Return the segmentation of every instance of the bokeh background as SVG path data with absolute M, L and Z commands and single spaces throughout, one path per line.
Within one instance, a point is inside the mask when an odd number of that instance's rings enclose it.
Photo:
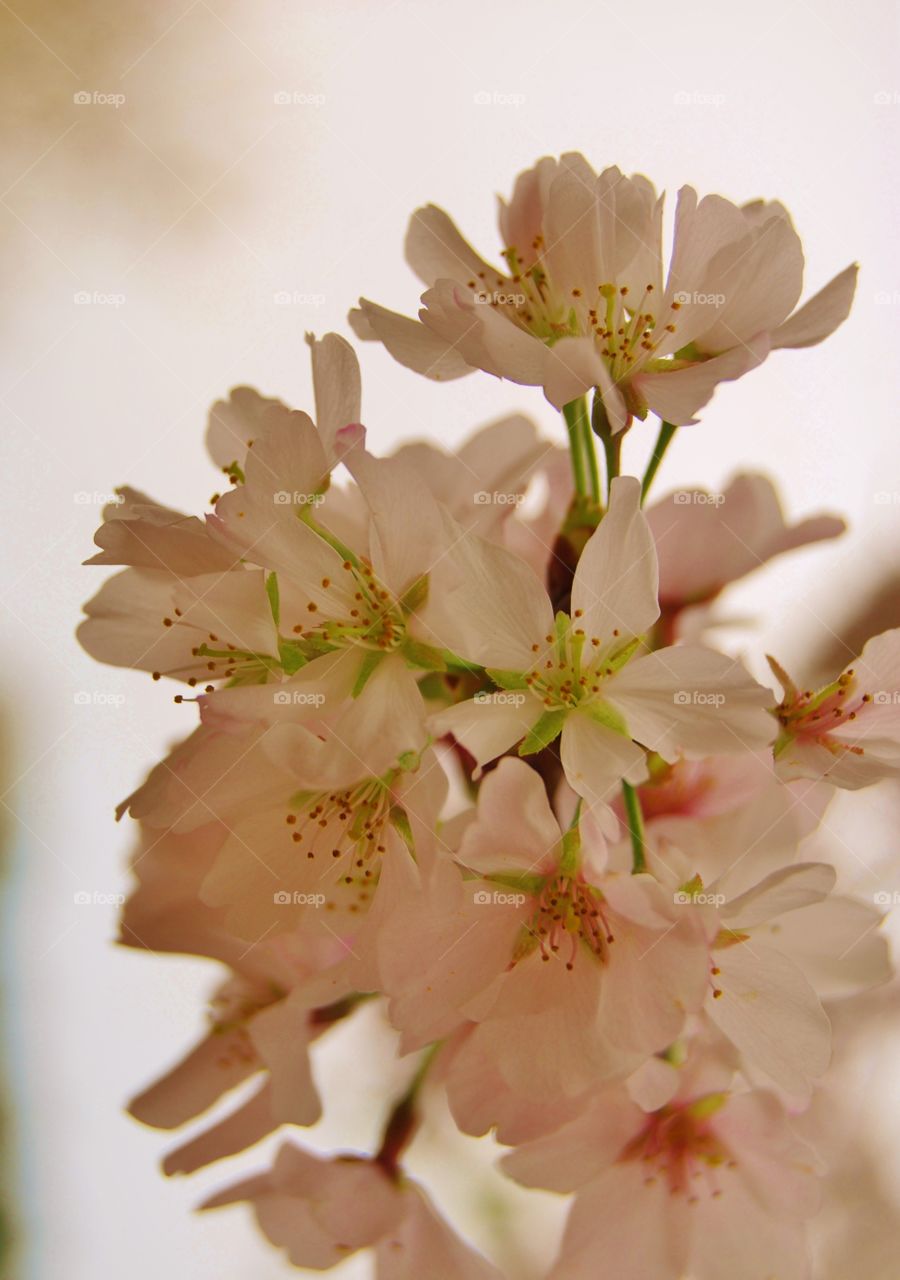
M 294 1273 L 259 1238 L 243 1209 L 200 1218 L 190 1209 L 236 1170 L 218 1167 L 190 1181 L 166 1183 L 156 1164 L 171 1142 L 126 1118 L 120 1107 L 197 1034 L 214 966 L 115 949 L 115 895 L 127 892 L 130 831 L 113 825 L 113 807 L 194 715 L 146 677 L 93 665 L 72 640 L 81 602 L 100 585 L 102 570 L 82 568 L 106 494 L 125 481 L 184 509 L 200 509 L 219 482 L 201 444 L 208 404 L 240 382 L 304 408 L 312 404 L 304 330 L 349 332 L 344 317 L 359 293 L 409 312 L 418 293 L 401 251 L 408 214 L 426 200 L 444 206 L 488 257 L 498 249 L 493 198 L 540 155 L 578 148 L 596 165 L 643 171 L 672 194 L 684 182 L 740 200 L 766 195 L 786 203 L 805 242 L 809 292 L 856 258 L 863 266 L 851 320 L 827 343 L 808 352 L 780 352 L 742 382 L 722 387 L 699 425 L 684 431 L 665 463 L 658 489 L 697 482 L 716 490 L 740 466 L 776 474 L 790 512 L 842 511 L 852 525 L 842 543 L 806 550 L 758 574 L 728 597 L 728 611 L 756 622 L 734 638 L 754 656 L 773 649 L 801 676 L 844 665 L 847 641 L 900 623 L 896 584 L 900 489 L 895 357 L 900 336 L 896 148 L 900 103 L 895 7 L 886 0 L 784 0 L 542 4 L 532 0 L 296 0 L 155 0 L 0 0 L 0 112 L 8 128 L 0 168 L 3 553 L 0 622 L 0 756 L 5 877 L 3 913 L 6 1189 L 15 1246 L 5 1265 L 15 1280 L 89 1280 L 128 1272 L 132 1280 L 264 1280 Z M 842 1057 L 824 1113 L 840 1170 L 835 1193 L 856 1211 L 849 1226 L 826 1214 L 819 1274 L 826 1280 L 896 1276 L 898 1147 L 896 995 L 891 987 L 863 1001 L 863 1034 Z M 400 368 L 378 347 L 363 348 L 364 418 L 376 449 L 424 434 L 450 445 L 497 413 L 520 408 L 563 437 L 542 395 L 479 375 L 440 387 Z M 529 1280 L 552 1251 L 560 1214 L 548 1195 L 524 1221 L 513 1216 L 526 1198 L 498 1190 L 483 1146 L 449 1136 L 438 1114 L 414 1152 L 458 1223 L 502 1256 L 516 1280 Z M 841 862 L 843 883 L 865 895 L 899 888 L 896 790 L 886 785 L 831 811 L 823 841 Z M 323 1051 L 317 1069 L 331 1113 L 310 1139 L 322 1146 L 369 1141 L 393 1046 L 384 1034 L 348 1066 L 344 1029 Z M 637 471 L 650 445 L 649 427 L 630 436 L 625 459 Z M 367 1266 L 351 1259 L 341 1276 L 367 1275 Z M 488 1226 L 474 1225 L 474 1207 L 489 1207 Z M 261 1164 L 258 1151 L 232 1165 Z

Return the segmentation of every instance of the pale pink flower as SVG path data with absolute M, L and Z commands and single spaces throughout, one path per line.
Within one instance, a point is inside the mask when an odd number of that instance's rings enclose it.
M 722 1033 L 739 1049 L 747 1064 L 781 1087 L 791 1098 L 808 1099 L 813 1081 L 822 1075 L 830 1062 L 831 1026 L 814 987 L 780 941 L 781 918 L 826 900 L 835 882 L 835 870 L 824 863 L 800 863 L 769 873 L 751 888 L 735 895 L 728 889 L 727 878 L 705 885 L 699 877 L 685 878 L 673 897 L 678 909 L 703 916 L 709 948 L 709 983 L 704 1010 Z M 671 849 L 666 878 L 671 882 L 678 877 Z M 688 863 L 687 855 L 682 865 L 682 876 Z
M 626 177 L 614 166 L 597 175 L 582 156 L 572 152 L 557 160 L 545 158 L 518 178 L 510 205 L 501 204 L 500 225 L 506 267 L 500 271 L 478 257 L 443 211 L 430 205 L 413 214 L 406 240 L 406 258 L 427 287 L 417 322 L 364 300 L 350 318 L 359 337 L 379 339 L 399 362 L 437 380 L 459 377 L 476 367 L 523 384 L 542 386 L 548 399 L 559 408 L 593 388 L 599 389 L 613 431 L 651 411 L 677 426 L 694 421 L 721 381 L 737 378 L 763 361 L 773 348 L 809 346 L 827 337 L 847 316 L 855 287 L 856 267 L 849 267 L 795 313 L 802 286 L 803 252 L 787 211 L 780 204 L 758 201 L 739 207 L 716 195 L 699 200 L 690 186 L 678 192 L 672 257 L 664 280 L 661 199 L 644 176 Z
M 645 1113 L 621 1087 L 602 1091 L 588 1112 L 551 1135 L 526 1144 L 503 1159 L 504 1169 L 525 1185 L 576 1193 L 560 1252 L 548 1280 L 590 1280 L 607 1275 L 618 1280 L 673 1280 L 688 1275 L 694 1280 L 770 1280 L 809 1280 L 805 1222 L 819 1207 L 815 1157 L 793 1133 L 783 1108 L 774 1096 L 762 1091 L 729 1093 L 730 1076 L 720 1068 L 694 1068 L 689 1061 L 676 1094 L 661 1108 Z
M 546 746 L 561 734 L 560 753 L 569 784 L 584 797 L 601 802 L 625 779 L 634 784 L 647 777 L 646 749 L 667 756 L 753 750 L 772 740 L 772 720 L 764 709 L 772 694 L 754 682 L 739 662 L 702 646 L 676 646 L 635 657 L 658 616 L 656 555 L 650 530 L 640 508 L 640 484 L 632 476 L 614 480 L 609 510 L 584 548 L 574 576 L 570 615 L 554 615 L 547 593 L 526 566 L 499 548 L 482 548 L 469 564 L 470 597 L 480 605 L 460 617 L 458 625 L 474 629 L 465 649 L 477 654 L 502 689 L 439 712 L 434 721 L 438 732 L 451 733 L 481 765 L 520 743 L 521 754 Z
M 358 933 L 376 898 L 388 899 L 394 879 L 412 873 L 410 844 L 417 848 L 433 828 L 445 794 L 447 780 L 427 746 L 420 710 L 420 697 L 412 673 L 390 663 L 375 672 L 360 697 L 328 700 L 324 711 L 314 701 L 323 686 L 313 668 L 329 663 L 328 655 L 303 669 L 293 682 L 227 690 L 203 698 L 206 723 L 153 771 L 145 783 L 122 807 L 155 828 L 184 834 L 214 824 L 226 832 L 201 885 L 200 896 L 210 906 L 225 907 L 226 928 L 251 941 L 303 925 L 314 933 L 353 938 L 351 952 L 362 964 L 367 954 Z
M 900 630 L 891 630 L 869 640 L 859 658 L 823 689 L 803 691 L 771 658 L 770 662 L 785 694 L 776 711 L 781 727 L 774 749 L 777 769 L 783 778 L 823 778 L 838 787 L 854 790 L 886 778 L 900 776 Z
M 182 1126 L 251 1078 L 258 1080 L 258 1088 L 232 1112 L 214 1122 L 164 1159 L 166 1173 L 186 1173 L 251 1146 L 283 1123 L 310 1125 L 320 1117 L 321 1109 L 307 1053 L 311 1042 L 354 1008 L 350 989 L 331 988 L 328 1006 L 322 1007 L 318 974 L 340 964 L 347 953 L 337 938 L 281 935 L 249 948 L 225 928 L 222 913 L 200 901 L 199 891 L 227 832 L 211 824 L 182 836 L 145 829 L 133 863 L 140 882 L 124 907 L 120 939 L 126 946 L 214 958 L 232 968 L 231 976 L 218 988 L 211 1001 L 208 1033 L 181 1061 L 132 1101 L 129 1110 L 140 1121 L 167 1130 Z
M 712 494 L 700 489 L 681 489 L 668 494 L 647 508 L 646 514 L 655 542 L 659 564 L 659 592 L 661 608 L 664 614 L 711 600 L 726 586 L 787 551 L 840 535 L 846 527 L 843 521 L 831 515 L 813 516 L 792 525 L 786 523 L 774 485 L 765 475 L 744 472 L 735 477 L 722 493 Z
M 484 778 L 476 819 L 465 828 L 456 864 L 440 861 L 422 887 L 397 901 L 382 943 L 381 973 L 391 1001 L 390 1018 L 403 1033 L 403 1047 L 410 1050 L 443 1037 L 467 1021 L 479 1023 L 471 1038 L 515 1090 L 525 1093 L 575 1095 L 599 1078 L 628 1074 L 651 1052 L 668 1046 L 681 1032 L 687 1011 L 701 1007 L 707 984 L 706 950 L 695 913 L 674 911 L 671 900 L 651 876 L 605 871 L 595 849 L 581 847 L 575 830 L 564 834 L 551 810 L 540 778 L 522 761 L 506 759 Z
M 818 783 L 802 780 L 787 785 L 777 777 L 769 751 L 730 756 L 714 756 L 695 760 L 679 759 L 668 765 L 658 759 L 651 761 L 649 781 L 638 789 L 650 854 L 665 865 L 672 849 L 690 851 L 688 875 L 699 874 L 706 885 L 713 880 L 727 880 L 729 891 L 736 894 L 752 887 L 763 876 L 795 861 L 802 841 L 816 830 L 831 796 L 830 789 Z M 613 805 L 621 824 L 620 839 L 627 844 L 627 828 L 620 799 Z
M 378 1280 L 492 1280 L 500 1280 L 500 1272 L 462 1240 L 436 1212 L 424 1191 L 415 1183 L 384 1167 L 376 1160 L 348 1154 L 325 1159 L 286 1143 L 279 1150 L 271 1170 L 230 1187 L 204 1202 L 204 1210 L 246 1201 L 253 1205 L 260 1227 L 272 1243 L 284 1249 L 294 1266 L 320 1271 L 332 1268 L 360 1249 L 373 1249 Z

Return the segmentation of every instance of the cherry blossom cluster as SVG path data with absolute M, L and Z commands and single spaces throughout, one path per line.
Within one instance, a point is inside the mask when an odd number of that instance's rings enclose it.
M 773 658 L 765 682 L 709 640 L 721 592 L 774 557 L 843 532 L 836 516 L 788 521 L 769 478 L 740 473 L 720 495 L 693 488 L 647 500 L 664 452 L 724 381 L 740 378 L 775 350 L 823 340 L 849 313 L 856 271 L 851 266 L 800 308 L 803 250 L 785 208 L 679 191 L 669 263 L 662 252 L 663 201 L 650 182 L 567 155 L 524 172 L 499 212 L 502 269 L 479 257 L 439 208 L 416 211 L 405 242 L 408 260 L 426 286 L 417 320 L 364 300 L 350 318 L 358 338 L 379 340 L 399 362 L 437 381 L 479 371 L 540 388 L 564 417 L 567 449 L 518 415 L 481 428 L 455 453 L 418 441 L 376 458 L 367 448 L 356 354 L 338 334 L 310 339 L 315 417 L 241 386 L 210 410 L 207 448 L 229 484 L 200 519 L 126 488 L 106 511 L 91 563 L 120 567 L 88 604 L 79 639 L 94 658 L 173 682 L 194 726 L 121 805 L 140 829 L 121 940 L 133 948 L 211 958 L 224 968 L 204 1038 L 130 1106 L 140 1121 L 169 1131 L 197 1119 L 246 1082 L 238 1105 L 219 1109 L 165 1159 L 166 1173 L 190 1173 L 285 1131 L 270 1169 L 225 1188 L 204 1207 L 250 1201 L 263 1231 L 300 1269 L 327 1270 L 357 1250 L 371 1250 L 378 1280 L 486 1280 L 503 1272 L 454 1230 L 406 1168 L 423 1113 L 441 1091 L 462 1134 L 495 1137 L 509 1178 L 571 1198 L 552 1280 L 799 1280 L 808 1275 L 807 1221 L 817 1210 L 822 1163 L 797 1126 L 830 1062 L 830 1004 L 884 981 L 890 971 L 876 907 L 835 892 L 836 867 L 803 853 L 833 795 L 900 774 L 900 633 L 880 634 L 823 689 L 798 686 Z M 321 1118 L 315 1043 L 366 1006 L 391 1026 L 408 1075 L 371 1150 L 324 1155 L 296 1138 Z M 651 413 L 661 422 L 641 477 L 622 472 L 622 441 L 639 441 Z

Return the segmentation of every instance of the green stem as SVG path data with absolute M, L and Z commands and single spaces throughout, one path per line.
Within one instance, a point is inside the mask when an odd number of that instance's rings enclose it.
M 590 485 L 590 496 L 596 504 L 600 504 L 600 476 L 592 429 L 585 396 L 574 402 L 577 416 L 577 428 L 580 432 L 583 446 L 584 457 L 586 458 Z
M 653 480 L 668 447 L 677 429 L 675 425 L 662 420 L 658 436 L 642 482 L 642 504 L 646 499 L 647 495 Z
M 611 492 L 612 481 L 620 474 L 622 441 L 624 436 L 624 431 L 615 434 L 611 431 L 600 393 L 595 392 L 592 411 L 592 432 L 599 437 L 603 445 L 605 457 L 607 480 L 607 503 Z
M 623 780 L 622 785 L 624 803 L 633 852 L 632 874 L 637 874 L 646 870 L 645 838 L 643 817 L 640 799 L 636 790 L 631 784 Z
M 584 450 L 584 435 L 580 425 L 580 417 L 584 410 L 583 399 L 578 399 L 570 402 L 563 407 L 563 415 L 567 426 L 574 483 L 576 495 L 580 497 L 586 496 L 587 492 Z

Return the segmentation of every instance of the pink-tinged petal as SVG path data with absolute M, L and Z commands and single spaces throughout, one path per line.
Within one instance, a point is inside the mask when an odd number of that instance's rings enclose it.
M 438 1214 L 420 1188 L 412 1186 L 405 1191 L 406 1212 L 396 1228 L 381 1240 L 375 1250 L 376 1280 L 432 1280 L 502 1280 L 501 1273 L 489 1262 L 465 1243 Z
M 85 607 L 87 617 L 78 630 L 79 643 L 98 661 L 189 679 L 204 680 L 221 678 L 228 662 L 220 661 L 211 673 L 207 657 L 195 655 L 194 649 L 209 642 L 211 631 L 223 645 L 232 644 L 237 650 L 273 655 L 277 653 L 277 635 L 261 572 L 244 570 L 194 576 L 181 580 L 164 571 L 128 569 L 111 577 Z
M 556 856 L 561 836 L 560 827 L 550 807 L 543 782 L 538 773 L 521 760 L 506 757 L 485 778 L 479 791 L 477 819 L 465 831 L 457 857 L 463 865 L 486 873 L 523 870 L 534 872 Z
M 548 1280 L 599 1280 L 598 1261 L 609 1276 L 619 1280 L 671 1280 L 686 1274 L 691 1240 L 691 1221 L 683 1203 L 672 1196 L 664 1179 L 658 1177 L 648 1186 L 646 1171 L 640 1161 L 630 1161 L 611 1168 L 600 1175 L 578 1197 L 570 1212 L 558 1260 L 548 1276 Z
M 651 410 L 664 420 L 677 426 L 694 424 L 697 420 L 696 415 L 710 400 L 720 382 L 735 380 L 763 362 L 770 352 L 769 334 L 763 333 L 721 354 L 676 370 L 637 374 L 632 382 Z
M 836 872 L 832 866 L 822 863 L 805 863 L 783 868 L 768 875 L 754 887 L 728 902 L 721 911 L 722 918 L 732 930 L 741 931 L 789 912 L 820 902 L 829 894 L 836 880 Z
M 493 1063 L 485 1055 L 470 1027 L 465 1027 L 442 1057 L 446 1070 L 443 1079 L 449 1107 L 458 1128 L 465 1134 L 480 1137 L 494 1129 L 498 1142 L 514 1147 L 556 1130 L 582 1114 L 585 1103 L 581 1100 L 550 1096 L 540 1103 L 533 1097 L 520 1095 L 511 1090 Z
M 521 328 L 500 309 L 485 302 L 473 303 L 458 290 L 454 290 L 453 301 L 470 326 L 474 323 L 475 329 L 467 328 L 460 345 L 467 358 L 495 375 L 523 385 L 534 386 L 541 385 L 547 349 L 542 341 Z M 446 282 L 439 282 L 439 286 L 424 295 L 422 300 L 428 310 L 420 315 L 425 323 L 436 323 L 439 309 L 444 311 L 451 306 Z
M 776 1276 L 778 1280 L 809 1280 L 810 1272 L 807 1238 L 803 1222 L 775 1216 L 768 1207 L 761 1205 L 741 1175 L 743 1170 L 739 1164 L 738 1174 L 728 1171 L 721 1197 L 714 1199 L 704 1194 L 692 1208 L 693 1224 L 690 1274 L 698 1280 L 720 1280 L 724 1275 L 730 1280 L 761 1280 Z M 775 1162 L 771 1160 L 765 1165 L 768 1172 L 778 1172 Z
M 186 577 L 230 569 L 236 566 L 236 557 L 211 539 L 207 528 L 201 520 L 163 506 L 138 491 L 125 487 L 117 491 L 120 501 L 104 508 L 104 521 L 93 538 L 101 551 L 88 559 L 85 564 L 126 565 L 156 570 L 166 570 L 179 577 Z
M 600 389 L 609 422 L 614 433 L 620 431 L 628 422 L 628 413 L 621 395 L 614 383 L 592 337 L 565 337 L 553 345 L 544 348 L 542 380 L 546 398 L 558 409 L 596 387 Z
M 777 724 L 765 708 L 771 704 L 774 696 L 753 679 L 739 661 L 705 647 L 684 645 L 668 648 L 634 659 L 605 682 L 605 697 L 624 716 L 630 733 L 638 742 L 670 759 L 676 754 L 703 755 L 757 750 L 773 740 Z
M 654 1056 L 649 1058 L 625 1081 L 629 1096 L 645 1113 L 653 1112 L 664 1106 L 674 1098 L 679 1089 L 680 1081 L 678 1069 L 666 1060 Z
M 750 941 L 717 948 L 713 953 L 719 972 L 715 979 L 721 997 L 708 996 L 706 1011 L 721 1031 L 752 1063 L 792 1096 L 808 1098 L 812 1081 L 824 1074 L 831 1057 L 831 1025 L 816 994 L 798 967 L 774 948 L 760 944 L 754 936 Z
M 155 1128 L 168 1129 L 176 1128 L 208 1109 L 227 1091 L 237 1086 L 260 1069 L 261 1063 L 252 1054 L 248 1055 L 243 1031 L 237 1030 L 222 1033 L 214 1032 L 203 1040 L 174 1068 L 131 1101 L 128 1110 L 136 1119 Z
M 629 738 L 590 718 L 585 714 L 575 712 L 567 717 L 561 736 L 561 759 L 567 780 L 576 792 L 591 803 L 600 805 L 614 793 L 623 779 L 635 785 L 647 778 L 645 753 Z
M 775 946 L 796 964 L 822 999 L 836 999 L 859 993 L 889 980 L 892 970 L 888 939 L 878 929 L 884 910 L 846 897 L 832 896 L 818 904 L 795 911 L 769 926 L 761 925 L 755 931 L 754 936 Z
M 357 337 L 363 340 L 376 340 L 381 342 L 397 362 L 436 381 L 449 381 L 470 373 L 474 367 L 466 361 L 452 340 L 448 342 L 419 321 L 388 310 L 361 297 L 359 309 L 350 311 L 349 321 Z
M 227 401 L 218 401 L 210 408 L 206 438 L 206 447 L 214 463 L 221 468 L 227 468 L 236 462 L 242 466 L 248 450 L 261 432 L 264 419 L 272 409 L 287 413 L 287 407 L 278 399 L 263 396 L 254 389 L 246 386 L 240 386 L 231 390 Z
M 800 295 L 803 275 L 803 254 L 800 240 L 784 207 L 774 202 L 744 209 L 745 219 L 752 224 L 752 239 L 749 247 L 740 249 L 732 262 L 716 282 L 714 302 L 705 304 L 710 322 L 694 340 L 698 350 L 711 355 L 729 349 L 763 331 L 771 331 L 789 315 Z
M 839 274 L 827 285 L 810 299 L 772 333 L 772 348 L 801 348 L 814 345 L 828 337 L 848 316 L 855 292 L 859 266 L 852 264 Z
M 272 1114 L 278 1123 L 288 1123 L 307 1126 L 316 1123 L 321 1116 L 321 1106 L 312 1075 L 309 1053 L 312 1030 L 302 988 L 287 997 L 274 1003 L 254 1016 L 249 1023 L 248 1030 L 251 1042 L 270 1075 L 272 1092 L 271 1097 Z
M 500 546 L 481 538 L 472 530 L 453 529 L 448 523 L 448 537 L 452 540 L 446 557 L 453 560 L 457 584 L 440 604 L 441 614 L 435 615 L 433 625 L 445 638 L 445 645 L 460 656 L 490 668 L 520 672 L 530 670 L 554 629 L 553 611 L 546 590 L 534 570 L 519 557 Z
M 399 597 L 420 578 L 434 569 L 444 558 L 447 552 L 442 514 L 431 492 L 421 484 L 415 470 L 403 458 L 377 458 L 364 450 L 356 450 L 344 460 L 359 486 L 371 514 L 371 557 L 374 570 L 380 581 Z
M 276 1129 L 279 1123 L 273 1116 L 270 1085 L 267 1081 L 249 1100 L 223 1119 L 168 1154 L 163 1161 L 163 1171 L 168 1176 L 189 1174 L 212 1163 L 247 1150 Z
M 536 255 L 535 242 L 543 235 L 544 219 L 551 186 L 560 168 L 560 161 L 553 157 L 542 157 L 533 168 L 520 173 L 516 179 L 511 200 L 507 203 L 500 197 L 498 219 L 503 245 L 516 250 L 521 265 L 526 268 L 532 264 Z
M 598 637 L 606 647 L 616 635 L 616 645 L 647 632 L 659 615 L 657 561 L 653 538 L 647 521 L 640 508 L 641 484 L 635 477 L 618 477 L 613 482 L 609 509 L 585 546 L 576 569 L 572 591 L 573 625 L 585 632 L 588 638 Z
M 310 347 L 316 411 L 316 425 L 327 455 L 333 457 L 346 450 L 352 440 L 340 435 L 351 425 L 358 427 L 361 416 L 361 389 L 359 365 L 355 352 L 347 341 L 335 333 L 328 333 L 319 341 L 312 333 L 306 336 Z
M 466 283 L 473 282 L 469 287 L 478 288 L 486 281 L 486 287 L 491 289 L 498 276 L 497 270 L 482 260 L 463 237 L 447 213 L 434 205 L 427 205 L 417 210 L 411 217 L 405 241 L 405 255 L 408 263 L 426 286 L 432 286 L 438 278 L 455 279 Z
M 613 1166 L 630 1141 L 642 1128 L 645 1117 L 637 1105 L 618 1087 L 595 1093 L 593 1102 L 586 1111 L 554 1132 L 522 1145 L 502 1158 L 501 1169 L 523 1186 L 554 1191 L 563 1194 L 577 1191 Z
M 841 534 L 845 527 L 843 520 L 827 515 L 812 517 L 792 525 L 786 523 L 776 489 L 767 475 L 746 472 L 735 477 L 722 494 L 708 494 L 701 490 L 680 490 L 667 494 L 645 512 L 656 542 L 660 571 L 660 600 L 674 608 L 711 597 L 726 585 L 751 572 L 777 554 Z
M 529 694 L 520 704 L 509 700 L 513 695 L 505 694 L 506 701 L 480 701 L 471 699 L 437 714 L 431 720 L 432 731 L 438 736 L 449 734 L 473 756 L 480 766 L 502 755 L 525 737 L 542 713 L 542 705 Z
M 561 158 L 559 169 L 550 187 L 544 219 L 544 263 L 555 288 L 563 298 L 578 303 L 577 297 L 573 298 L 573 289 L 577 289 L 581 295 L 587 295 L 589 287 L 613 278 L 609 270 L 613 264 L 602 263 L 597 195 L 597 176 L 581 155 L 571 153 Z

